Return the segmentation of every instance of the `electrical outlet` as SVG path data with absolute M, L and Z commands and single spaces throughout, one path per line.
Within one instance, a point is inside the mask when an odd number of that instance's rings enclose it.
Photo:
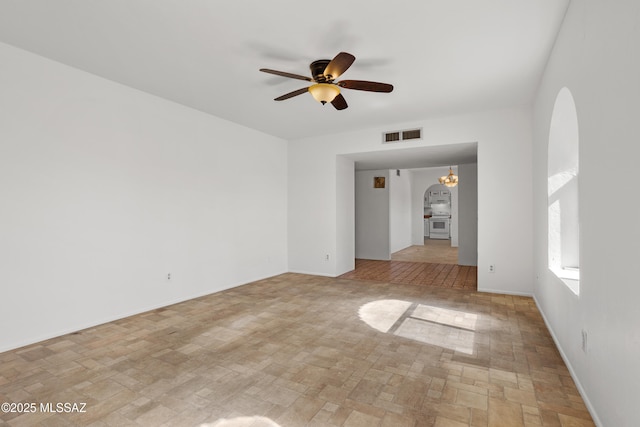
M 489 273 L 494 273 L 495 271 L 495 266 L 496 265 L 493 264 L 489 265 L 488 270 Z
M 588 336 L 587 335 L 587 331 L 583 329 L 582 332 L 582 350 L 585 354 L 587 351 L 587 340 Z
M 329 253 L 328 255 L 327 253 L 325 256 L 325 261 L 329 261 L 330 257 Z
M 171 273 L 168 273 L 167 276 L 167 280 L 171 280 Z

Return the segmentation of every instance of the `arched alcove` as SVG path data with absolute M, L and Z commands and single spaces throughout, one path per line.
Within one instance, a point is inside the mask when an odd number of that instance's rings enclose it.
M 576 106 L 572 95 L 569 89 L 564 86 L 557 95 L 550 124 L 548 155 L 548 268 L 557 276 L 577 295 L 579 294 L 579 224 L 578 191 L 579 163 L 578 159 L 579 147 L 579 130 Z

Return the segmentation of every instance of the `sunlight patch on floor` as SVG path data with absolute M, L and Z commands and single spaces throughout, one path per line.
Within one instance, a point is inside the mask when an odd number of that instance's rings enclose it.
M 282 427 L 270 419 L 265 417 L 257 416 L 246 416 L 244 417 L 239 417 L 228 419 L 223 418 L 216 421 L 212 423 L 201 424 L 200 427 Z
M 388 333 L 456 351 L 470 355 L 474 353 L 475 333 L 478 318 L 478 314 L 398 300 L 378 300 L 362 305 L 359 310 L 360 319 L 371 327 L 381 332 Z
M 444 325 L 475 331 L 478 318 L 477 314 L 431 306 L 419 304 L 414 311 L 411 316 L 412 317 Z
M 381 332 L 387 333 L 391 328 L 412 304 L 412 302 L 396 300 L 379 300 L 364 305 L 360 307 L 359 312 L 360 319 L 373 328 Z

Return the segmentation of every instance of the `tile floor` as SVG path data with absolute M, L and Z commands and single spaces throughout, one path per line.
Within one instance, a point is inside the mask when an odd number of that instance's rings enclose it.
M 422 262 L 365 260 L 357 259 L 355 263 L 355 269 L 340 276 L 342 278 L 356 280 L 368 280 L 398 284 L 404 284 L 422 286 L 432 286 L 473 290 L 477 290 L 477 266 L 462 266 L 451 264 L 441 264 Z
M 488 294 L 462 289 L 369 282 L 302 275 L 289 273 L 0 354 L 0 402 L 65 402 L 86 403 L 85 413 L 0 413 L 1 426 L 64 425 L 97 426 L 196 426 L 226 418 L 225 426 L 440 426 L 593 426 L 592 420 L 531 298 Z
M 458 264 L 458 247 L 451 247 L 451 241 L 425 238 L 424 245 L 414 245 L 391 254 L 391 261 L 400 261 L 423 262 L 445 264 Z

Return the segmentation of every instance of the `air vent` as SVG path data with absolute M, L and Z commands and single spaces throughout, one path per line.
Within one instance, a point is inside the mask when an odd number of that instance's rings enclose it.
M 421 128 L 416 129 L 406 130 L 401 131 L 387 132 L 383 133 L 383 143 L 394 143 L 406 140 L 418 139 L 422 139 Z
M 403 140 L 416 139 L 420 139 L 421 137 L 421 129 L 416 129 L 412 130 L 402 131 L 402 138 Z
M 388 143 L 391 142 L 395 142 L 400 141 L 400 132 L 391 132 L 389 133 L 385 133 L 384 136 L 384 142 Z

